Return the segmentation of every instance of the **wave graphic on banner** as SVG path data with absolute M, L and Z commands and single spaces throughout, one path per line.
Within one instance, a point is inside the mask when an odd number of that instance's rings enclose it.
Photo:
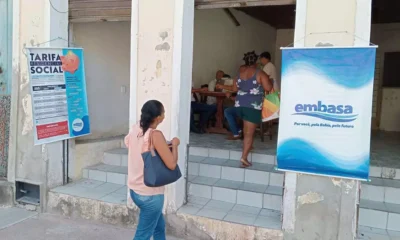
M 313 117 L 318 118 L 325 120 L 336 122 L 351 122 L 357 119 L 358 114 L 348 115 L 341 115 L 325 113 L 315 112 L 302 112 L 300 113 L 294 113 L 291 115 L 301 115 Z
M 369 154 L 354 159 L 350 159 L 343 157 L 339 157 L 324 150 L 319 148 L 314 145 L 299 138 L 291 138 L 279 144 L 277 153 L 278 163 L 278 169 L 283 170 L 320 174 L 345 177 L 350 178 L 367 179 L 369 171 L 369 161 L 370 159 Z
M 346 49 L 346 51 L 333 51 L 330 49 L 294 49 L 282 52 L 282 76 L 292 73 L 296 74 L 298 72 L 304 71 L 318 74 L 326 77 L 330 82 L 339 86 L 353 89 L 363 87 L 371 82 L 374 78 L 375 56 L 375 51 L 371 51 L 368 48 L 364 49 L 353 48 L 355 49 Z M 307 58 L 307 62 L 303 60 Z

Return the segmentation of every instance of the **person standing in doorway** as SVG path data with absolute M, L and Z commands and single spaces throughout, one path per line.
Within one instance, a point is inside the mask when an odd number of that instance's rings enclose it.
M 178 147 L 181 141 L 177 138 L 173 138 L 170 144 L 168 144 L 162 132 L 157 130 L 158 125 L 164 120 L 165 111 L 163 106 L 159 101 L 151 100 L 144 104 L 141 110 L 141 116 L 140 123 L 133 126 L 128 134 L 125 138 L 125 143 L 128 148 L 128 186 L 130 190 L 130 195 L 133 201 L 140 209 L 139 221 L 134 240 L 150 240 L 151 236 L 155 240 L 166 240 L 165 223 L 162 211 L 164 203 L 164 187 L 149 187 L 144 184 L 144 162 L 141 154 L 149 150 L 149 145 L 153 146 L 168 169 L 174 170 L 176 168 L 178 159 Z
M 263 64 L 263 71 L 267 74 L 269 78 L 272 82 L 274 91 L 278 91 L 279 93 L 280 86 L 277 76 L 276 68 L 272 62 L 271 61 L 271 54 L 268 52 L 264 52 L 260 55 L 260 59 L 262 66 Z
M 257 63 L 258 57 L 254 51 L 245 54 L 243 60 L 245 61 L 245 65 L 239 68 L 239 76 L 234 81 L 234 83 L 232 87 L 221 85 L 217 85 L 217 88 L 222 89 L 238 93 L 235 100 L 236 115 L 243 120 L 243 132 L 244 138 L 242 155 L 240 160 L 243 167 L 248 167 L 252 165 L 248 160 L 248 155 L 252 147 L 254 138 L 254 134 L 257 127 L 261 122 L 261 115 L 264 93 L 271 91 L 272 85 L 267 74 L 257 68 Z

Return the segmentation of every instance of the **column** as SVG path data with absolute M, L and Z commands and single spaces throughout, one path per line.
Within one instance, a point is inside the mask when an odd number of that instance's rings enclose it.
M 27 57 L 25 53 L 24 47 L 36 46 L 38 44 L 46 42 L 59 37 L 64 39 L 68 39 L 68 1 L 62 0 L 39 0 L 35 1 L 27 0 L 13 0 L 13 30 L 12 34 L 13 42 L 12 57 L 13 55 L 12 97 L 10 139 L 10 155 L 8 180 L 12 182 L 17 181 L 21 181 L 41 185 L 41 201 L 42 207 L 45 206 L 46 193 L 48 189 L 61 185 L 63 181 L 62 170 L 62 163 L 63 157 L 62 146 L 62 142 L 57 142 L 39 146 L 34 146 L 32 115 L 32 108 L 27 65 Z M 64 40 L 58 40 L 39 45 L 42 47 L 68 47 L 68 42 Z
M 356 236 L 360 181 L 291 173 L 285 173 L 285 188 L 283 206 L 283 228 L 285 235 L 285 239 L 338 239 L 343 240 L 352 239 Z M 371 0 L 339 0 L 335 1 L 323 0 L 298 0 L 296 8 L 296 18 L 294 47 L 342 46 L 369 46 L 371 22 Z
M 194 0 L 132 0 L 131 51 L 130 123 L 132 124 L 139 120 L 142 105 L 148 100 L 155 99 L 163 103 L 165 110 L 165 120 L 159 127 L 168 140 L 176 136 L 180 138 L 181 142 L 179 149 L 179 167 L 185 176 L 187 146 L 189 139 L 190 97 L 192 61 L 194 9 Z M 183 176 L 177 183 L 167 186 L 165 212 L 174 212 L 183 204 L 186 193 L 186 181 Z

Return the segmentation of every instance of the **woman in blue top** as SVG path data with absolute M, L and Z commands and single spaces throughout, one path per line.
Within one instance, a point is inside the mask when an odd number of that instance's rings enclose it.
M 224 89 L 230 91 L 237 92 L 235 103 L 235 111 L 237 116 L 243 120 L 244 124 L 243 134 L 244 134 L 243 150 L 241 159 L 242 167 L 247 167 L 252 165 L 247 158 L 253 144 L 254 134 L 257 127 L 261 122 L 261 115 L 264 93 L 272 90 L 272 84 L 267 74 L 257 68 L 257 63 L 258 57 L 254 51 L 246 53 L 243 59 L 246 65 L 242 65 L 239 70 L 239 76 L 234 80 L 234 84 L 231 86 L 219 85 L 215 86 L 220 89 Z

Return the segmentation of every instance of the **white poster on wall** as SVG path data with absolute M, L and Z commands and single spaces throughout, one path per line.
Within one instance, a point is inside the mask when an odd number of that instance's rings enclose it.
M 371 118 L 376 47 L 352 48 L 286 48 L 282 50 L 282 87 L 277 156 L 278 170 L 356 179 L 367 180 L 369 176 L 370 148 Z

